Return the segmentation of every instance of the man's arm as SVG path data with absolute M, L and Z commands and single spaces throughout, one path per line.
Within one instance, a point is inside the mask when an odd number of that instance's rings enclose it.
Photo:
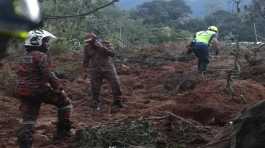
M 51 72 L 49 65 L 49 61 L 47 55 L 43 55 L 38 59 L 39 61 L 38 65 L 40 72 L 45 79 L 47 79 L 53 89 L 57 90 L 61 90 L 62 89 L 60 85 L 59 80 L 55 75 L 55 74 Z
M 98 48 L 102 53 L 112 57 L 116 56 L 115 55 L 113 46 L 108 42 L 104 42 L 104 45 L 103 43 L 99 41 L 95 41 L 95 46 L 99 47 Z
M 212 47 L 213 48 L 216 50 L 216 55 L 218 55 L 221 47 L 220 43 L 218 39 L 219 34 L 217 33 L 213 35 L 210 40 L 210 44 Z
M 191 42 L 186 46 L 187 52 L 186 50 L 186 54 L 191 54 L 192 53 L 192 49 L 196 41 L 196 34 L 194 34 L 194 36 L 192 40 L 193 41 L 189 41 Z
M 90 52 L 92 52 L 88 50 L 92 50 L 86 46 L 83 50 L 84 54 L 83 61 L 83 68 L 87 68 L 89 65 L 89 63 L 91 56 Z
M 83 67 L 86 68 L 89 66 L 89 62 L 91 58 L 95 53 L 96 51 L 94 50 L 96 50 L 94 46 L 95 40 L 96 39 L 91 38 L 90 39 L 86 39 L 85 41 L 85 45 L 83 50 L 84 52 L 83 63 Z
M 219 41 L 216 37 L 212 39 L 212 45 L 215 50 L 216 48 L 216 54 L 218 55 L 221 48 L 221 46 Z
M 186 46 L 187 52 L 186 50 L 186 54 L 191 54 L 192 52 L 192 42 L 191 42 Z

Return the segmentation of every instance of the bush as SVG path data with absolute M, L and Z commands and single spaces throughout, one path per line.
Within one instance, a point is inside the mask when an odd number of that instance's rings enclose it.
M 89 128 L 78 131 L 76 138 L 76 143 L 75 147 L 80 148 L 106 148 L 110 147 L 121 148 L 128 148 L 132 146 L 136 147 L 137 146 L 145 146 L 150 148 L 154 148 L 156 144 L 157 136 L 158 135 L 154 130 L 154 129 L 149 122 L 143 121 L 130 121 L 132 122 L 124 123 L 117 123 L 113 125 L 104 126 L 93 128 Z

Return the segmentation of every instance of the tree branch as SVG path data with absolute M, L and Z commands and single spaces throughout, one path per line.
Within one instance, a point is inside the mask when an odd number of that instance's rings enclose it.
M 48 16 L 44 17 L 44 20 L 53 19 L 64 19 L 76 17 L 82 17 L 93 14 L 94 13 L 113 4 L 116 2 L 120 1 L 118 0 L 112 0 L 112 1 L 108 3 L 97 8 L 95 8 L 95 9 L 85 13 L 77 14 L 73 15 L 57 16 Z

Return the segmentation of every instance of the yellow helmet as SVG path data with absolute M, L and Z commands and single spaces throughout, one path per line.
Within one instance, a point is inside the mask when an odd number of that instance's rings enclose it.
M 211 26 L 207 28 L 209 29 L 208 30 L 216 32 L 219 32 L 219 29 L 215 26 Z

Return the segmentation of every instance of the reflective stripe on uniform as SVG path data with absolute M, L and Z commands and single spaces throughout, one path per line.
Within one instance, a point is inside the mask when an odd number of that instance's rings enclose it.
M 57 109 L 61 111 L 68 110 L 72 110 L 73 106 L 71 104 L 63 107 L 61 107 Z
M 22 124 L 27 125 L 35 125 L 37 123 L 34 121 L 23 121 Z

